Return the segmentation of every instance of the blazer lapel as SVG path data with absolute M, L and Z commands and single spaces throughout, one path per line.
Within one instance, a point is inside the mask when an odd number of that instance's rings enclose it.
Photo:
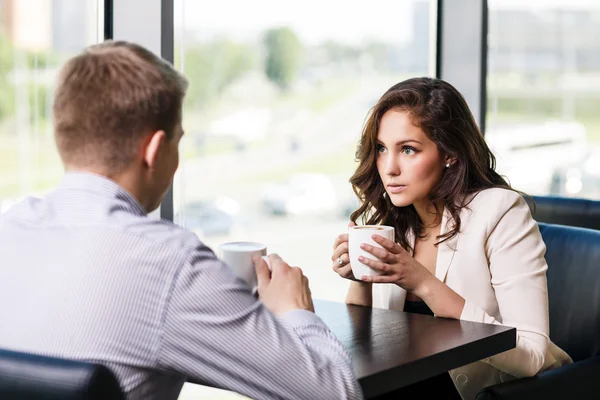
M 438 245 L 438 253 L 437 257 L 435 275 L 440 281 L 444 282 L 446 278 L 448 270 L 453 260 L 457 248 L 458 238 L 458 234 L 456 236 Z M 448 210 L 444 207 L 440 231 L 441 236 L 453 228 L 453 219 Z

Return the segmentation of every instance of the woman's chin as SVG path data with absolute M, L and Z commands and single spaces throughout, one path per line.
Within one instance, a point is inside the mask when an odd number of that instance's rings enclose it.
M 390 194 L 388 193 L 390 200 L 395 207 L 405 207 L 410 205 L 413 203 L 413 199 L 409 197 L 404 193 L 400 194 Z

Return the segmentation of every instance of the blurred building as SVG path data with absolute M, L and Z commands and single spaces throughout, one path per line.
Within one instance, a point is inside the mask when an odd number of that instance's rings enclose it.
M 428 71 L 430 55 L 431 32 L 432 34 L 431 20 L 432 2 L 428 0 L 426 1 L 414 1 L 413 6 L 412 24 L 413 24 L 411 43 L 412 46 L 410 59 L 412 64 L 409 68 L 410 71 Z
M 98 0 L 0 0 L 0 33 L 8 38 L 12 45 L 17 48 L 38 51 L 52 50 L 63 53 L 71 53 L 79 51 L 91 42 L 94 42 L 98 32 L 98 8 L 102 1 Z M 96 20 L 96 23 L 89 23 Z
M 553 72 L 583 72 L 600 70 L 600 9 L 576 9 L 563 7 L 544 10 L 534 9 L 494 9 L 489 14 L 489 31 L 488 40 L 490 59 L 490 64 L 495 72 L 516 71 L 526 73 Z

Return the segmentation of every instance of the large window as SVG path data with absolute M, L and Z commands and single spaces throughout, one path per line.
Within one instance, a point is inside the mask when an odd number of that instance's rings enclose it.
M 193 231 L 216 251 L 220 243 L 233 240 L 252 240 L 267 243 L 269 252 L 277 252 L 291 264 L 300 266 L 309 278 L 313 297 L 343 301 L 348 283 L 332 272 L 330 259 L 334 237 L 346 230 L 350 212 L 357 207 L 348 180 L 355 168 L 354 153 L 365 117 L 380 95 L 393 84 L 408 77 L 431 75 L 431 41 L 435 42 L 434 22 L 435 4 L 429 1 L 373 0 L 369 4 L 336 0 L 291 2 L 272 0 L 241 1 L 225 0 L 207 4 L 193 0 L 177 0 L 175 4 L 175 65 L 185 72 L 191 83 L 184 110 L 185 139 L 182 145 L 182 162 L 175 182 L 174 197 L 175 221 Z
M 42 194 L 55 185 L 62 175 L 62 167 L 54 145 L 51 116 L 52 91 L 58 69 L 66 59 L 81 51 L 84 47 L 102 40 L 103 14 L 103 0 L 0 0 L 0 211 L 4 211 L 22 196 Z
M 334 236 L 346 230 L 350 212 L 356 207 L 348 180 L 355 167 L 354 158 L 355 148 L 367 113 L 387 88 L 407 77 L 431 75 L 435 20 L 435 5 L 433 1 L 372 0 L 369 4 L 336 0 L 291 2 L 276 0 L 224 0 L 208 4 L 194 0 L 175 0 L 175 65 L 187 75 L 191 83 L 184 109 L 184 127 L 186 134 L 181 145 L 182 160 L 174 185 L 174 203 L 175 221 L 193 231 L 216 252 L 220 243 L 236 240 L 252 240 L 267 243 L 269 252 L 277 252 L 291 264 L 300 266 L 309 278 L 313 297 L 343 302 L 348 283 L 332 271 L 330 258 Z M 181 400 L 240 398 L 235 394 L 186 383 L 180 396 Z
M 486 138 L 497 156 L 499 171 L 508 178 L 515 188 L 537 195 L 554 195 L 600 199 L 600 3 L 593 0 L 516 1 L 503 0 L 489 0 L 489 37 L 487 123 Z

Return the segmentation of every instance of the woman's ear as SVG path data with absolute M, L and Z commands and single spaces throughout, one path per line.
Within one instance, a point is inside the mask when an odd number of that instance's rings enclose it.
M 448 156 L 446 156 L 444 160 L 444 164 L 446 168 L 449 168 L 453 166 L 456 162 L 456 157 Z

